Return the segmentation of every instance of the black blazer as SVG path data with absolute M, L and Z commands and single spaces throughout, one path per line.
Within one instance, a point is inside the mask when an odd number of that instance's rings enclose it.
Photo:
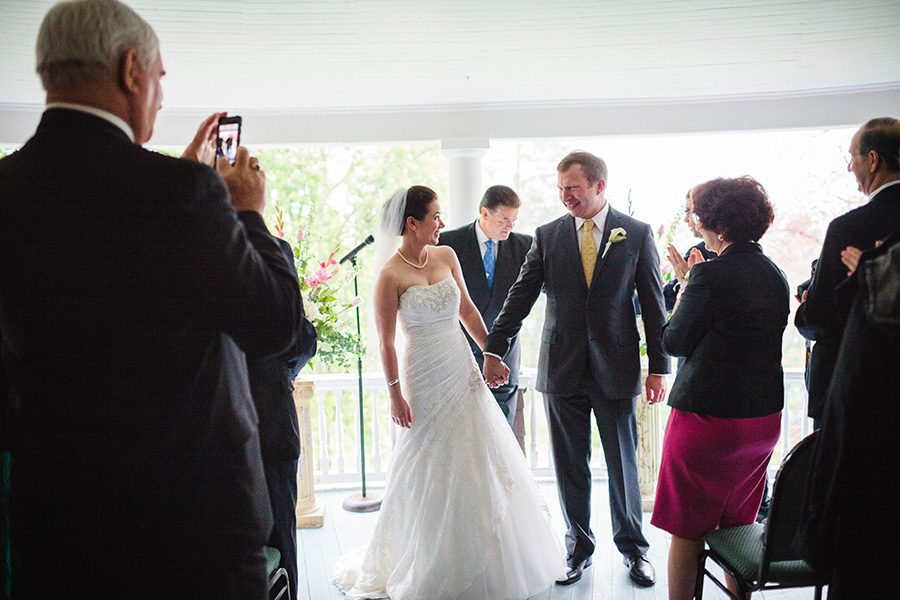
M 682 410 L 710 416 L 741 418 L 764 416 L 781 410 L 783 406 L 782 338 L 789 312 L 789 287 L 784 275 L 756 243 L 736 243 L 726 248 L 716 259 L 693 266 L 679 306 L 663 330 L 663 345 L 670 354 L 686 358 L 678 372 L 667 404 Z
M 257 212 L 235 212 L 221 178 L 209 167 L 148 151 L 131 142 L 120 129 L 99 117 L 64 109 L 46 110 L 32 140 L 0 162 L 0 321 L 5 370 L 11 385 L 14 525 L 21 533 L 17 539 L 69 548 L 83 561 L 95 560 L 113 572 L 120 567 L 151 581 L 156 568 L 168 574 L 153 585 L 174 586 L 243 559 L 266 541 L 272 522 L 260 457 L 256 414 L 249 393 L 245 356 L 279 353 L 290 345 L 303 317 L 297 277 Z
M 509 340 L 515 337 L 542 290 L 547 298 L 536 385 L 538 391 L 555 395 L 570 395 L 578 392 L 585 377 L 592 376 L 607 399 L 619 399 L 641 395 L 639 337 L 632 294 L 636 288 L 642 308 L 650 373 L 665 374 L 670 372 L 669 358 L 661 347 L 661 330 L 665 320 L 658 256 L 651 227 L 610 207 L 598 252 L 598 257 L 590 290 L 585 283 L 574 219 L 568 214 L 538 228 L 517 281 L 512 287 L 488 338 L 485 350 L 503 356 L 508 348 Z M 611 246 L 605 258 L 601 258 L 611 231 L 615 226 L 626 229 L 627 239 Z
M 900 228 L 900 182 L 881 191 L 866 204 L 836 218 L 829 224 L 814 276 L 811 281 L 806 302 L 800 305 L 795 315 L 795 325 L 803 336 L 816 342 L 813 348 L 808 371 L 809 402 L 808 407 L 809 416 L 815 419 L 821 419 L 823 413 L 825 396 L 837 358 L 841 338 L 847 317 L 847 308 L 837 307 L 835 300 L 835 288 L 847 279 L 847 268 L 840 260 L 840 253 L 846 246 L 854 246 L 864 251 L 874 248 L 875 242 L 883 239 Z
M 474 303 L 478 309 L 489 332 L 500 311 L 509 291 L 515 281 L 532 242 L 532 236 L 512 232 L 507 240 L 498 242 L 493 287 L 488 288 L 483 261 L 475 229 L 477 223 L 473 222 L 468 225 L 440 233 L 439 244 L 453 248 L 459 259 L 468 291 Z M 510 369 L 509 383 L 517 386 L 521 360 L 519 339 L 516 335 L 512 340 L 503 359 Z M 480 368 L 483 364 L 482 349 L 465 333 Z
M 299 372 L 317 352 L 317 338 L 315 328 L 305 317 L 301 315 L 301 323 L 292 345 L 283 353 L 265 357 L 248 357 L 247 362 L 250 389 L 259 420 L 259 434 L 262 457 L 264 462 L 272 460 L 295 460 L 300 454 L 299 425 L 293 399 L 293 382 Z M 275 238 L 295 272 L 294 259 L 290 245 L 283 239 Z

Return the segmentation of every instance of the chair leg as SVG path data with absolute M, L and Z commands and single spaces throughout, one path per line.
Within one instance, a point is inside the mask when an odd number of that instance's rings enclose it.
M 705 550 L 700 553 L 698 560 L 697 572 L 695 584 L 695 600 L 702 600 L 705 580 L 705 572 L 706 552 Z

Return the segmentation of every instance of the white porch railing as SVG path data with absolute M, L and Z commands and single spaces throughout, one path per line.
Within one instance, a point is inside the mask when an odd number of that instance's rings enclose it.
M 315 395 L 311 402 L 314 472 L 316 486 L 348 486 L 360 482 L 359 421 L 357 379 L 356 373 L 301 376 L 315 382 Z M 366 463 L 367 482 L 380 482 L 384 480 L 396 431 L 390 418 L 390 404 L 381 372 L 363 374 Z M 552 477 L 553 473 L 550 454 L 549 433 L 541 395 L 533 390 L 534 370 L 526 370 L 520 377 L 520 386 L 527 390 L 524 396 L 525 442 L 526 456 L 536 477 Z M 806 417 L 806 393 L 802 369 L 787 369 L 785 373 L 785 407 L 782 418 L 782 435 L 770 464 L 774 472 L 783 457 L 795 444 L 812 430 L 811 420 Z M 594 438 L 592 464 L 595 475 L 602 478 L 606 470 L 596 431 L 592 426 Z M 666 411 L 660 420 L 660 428 L 664 428 L 668 411 L 667 405 L 652 409 Z

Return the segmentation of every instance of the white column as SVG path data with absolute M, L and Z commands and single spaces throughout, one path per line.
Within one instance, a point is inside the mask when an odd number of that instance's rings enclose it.
M 449 201 L 444 209 L 446 218 L 444 220 L 448 228 L 459 227 L 477 218 L 479 202 L 484 191 L 482 187 L 482 159 L 490 146 L 489 139 L 469 138 L 467 139 L 446 139 L 441 142 L 442 151 L 449 161 Z
M 314 381 L 298 378 L 294 384 L 293 398 L 298 418 L 301 450 L 297 477 L 298 493 L 297 504 L 295 510 L 298 528 L 322 527 L 324 520 L 324 506 L 319 505 L 315 495 L 313 462 L 314 452 L 312 437 L 310 406 L 311 400 L 315 392 Z

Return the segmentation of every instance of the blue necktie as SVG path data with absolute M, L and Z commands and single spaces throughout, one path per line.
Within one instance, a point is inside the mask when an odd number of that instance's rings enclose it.
M 486 251 L 483 258 L 484 268 L 489 290 L 493 287 L 495 263 L 495 258 L 493 250 L 493 240 L 488 240 L 485 242 L 486 246 Z

